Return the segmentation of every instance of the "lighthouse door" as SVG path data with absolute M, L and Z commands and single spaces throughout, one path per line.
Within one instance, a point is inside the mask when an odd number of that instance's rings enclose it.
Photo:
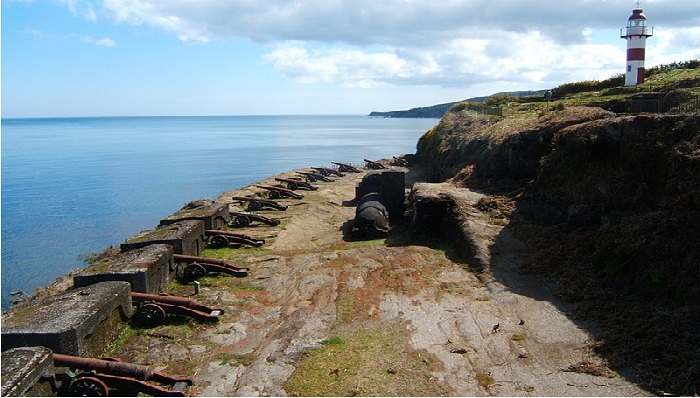
M 645 68 L 641 67 L 637 69 L 637 84 L 641 84 L 644 83 L 644 77 L 645 79 L 644 73 L 644 69 Z

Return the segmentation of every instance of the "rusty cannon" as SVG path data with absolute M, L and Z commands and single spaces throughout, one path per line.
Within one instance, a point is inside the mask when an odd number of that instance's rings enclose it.
M 76 376 L 74 372 L 66 372 L 60 376 L 62 382 L 58 391 L 61 395 L 76 396 L 108 396 L 111 388 L 117 391 L 117 396 L 125 396 L 127 392 L 133 396 L 139 393 L 155 396 L 166 396 L 185 397 L 184 389 L 194 383 L 191 378 L 178 377 L 155 371 L 147 366 L 123 362 L 118 359 L 112 358 L 101 359 L 77 357 L 63 354 L 53 353 L 54 366 L 80 370 Z M 172 386 L 172 390 L 165 388 L 161 385 Z M 160 385 L 152 384 L 148 382 L 160 383 Z
M 189 263 L 183 271 L 183 276 L 188 279 L 196 279 L 204 275 L 208 272 L 217 272 L 226 273 L 238 277 L 244 277 L 248 276 L 248 268 L 232 266 L 221 259 L 175 254 L 173 257 L 175 262 Z
M 287 198 L 302 199 L 303 195 L 296 193 L 290 189 L 280 187 L 270 186 L 256 185 L 256 187 L 266 190 L 268 194 L 271 199 L 283 198 Z
M 234 196 L 232 199 L 239 202 L 248 202 L 248 210 L 252 211 L 256 211 L 261 210 L 264 208 L 271 208 L 277 210 L 286 211 L 288 207 L 279 203 L 275 201 L 261 198 L 246 197 L 242 197 Z
M 229 212 L 231 219 L 228 223 L 228 227 L 234 227 L 238 228 L 245 227 L 256 221 L 272 226 L 278 226 L 282 221 L 275 219 L 258 214 L 247 212 Z
M 292 190 L 301 189 L 312 190 L 316 190 L 319 188 L 312 185 L 308 182 L 304 181 L 300 179 L 288 178 L 275 178 L 276 181 L 282 182 L 286 183 L 288 189 Z
M 312 167 L 310 168 L 317 171 L 321 174 L 327 177 L 327 176 L 334 175 L 340 177 L 344 177 L 345 175 L 336 169 L 323 167 Z
M 303 176 L 306 180 L 307 181 L 311 183 L 319 181 L 328 182 L 333 182 L 333 180 L 324 175 L 320 173 L 310 172 L 296 172 L 300 175 Z
M 369 169 L 379 170 L 382 169 L 387 169 L 387 167 L 383 165 L 383 164 L 379 162 L 366 159 L 363 160 L 366 162 L 366 167 Z
M 219 321 L 219 315 L 224 313 L 224 309 L 212 308 L 199 304 L 196 300 L 184 297 L 174 296 L 166 294 L 151 294 L 136 292 L 131 292 L 132 302 L 136 303 L 138 307 L 132 318 L 132 322 L 138 325 L 152 327 L 162 323 L 164 321 L 167 314 L 186 316 L 201 321 Z
M 245 234 L 222 230 L 205 230 L 205 235 L 207 238 L 208 244 L 215 248 L 225 247 L 232 243 L 236 243 L 256 247 L 264 245 L 265 241 L 264 239 L 257 239 Z
M 393 156 L 393 163 L 398 166 L 404 167 L 408 167 L 409 165 L 408 161 L 407 160 L 403 158 L 399 158 L 395 156 Z
M 359 173 L 363 172 L 359 169 L 349 164 L 344 163 L 332 162 L 330 162 L 338 166 L 338 170 L 341 172 L 350 173 L 348 172 L 355 173 Z

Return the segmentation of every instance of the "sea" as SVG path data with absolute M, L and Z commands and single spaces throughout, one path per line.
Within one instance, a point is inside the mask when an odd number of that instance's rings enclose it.
M 362 164 L 364 158 L 374 160 L 415 152 L 419 137 L 438 123 L 438 119 L 375 118 L 361 115 L 287 116 L 116 117 L 2 119 L 0 141 L 1 150 L 0 189 L 1 255 L 0 267 L 2 310 L 10 308 L 12 299 L 23 297 L 73 270 L 85 268 L 86 258 L 112 245 L 116 246 L 141 231 L 155 228 L 159 221 L 182 208 L 184 204 L 197 199 L 212 199 L 229 190 L 240 188 L 282 172 L 314 166 L 332 167 L 332 162 Z

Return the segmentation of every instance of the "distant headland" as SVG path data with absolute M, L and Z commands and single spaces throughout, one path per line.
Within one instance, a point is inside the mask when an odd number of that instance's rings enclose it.
M 479 97 L 475 97 L 459 101 L 446 103 L 423 107 L 412 108 L 408 110 L 386 111 L 372 111 L 368 116 L 373 117 L 410 118 L 441 118 L 449 108 L 458 103 L 463 102 L 485 102 L 489 96 L 483 96 Z M 495 95 L 508 95 L 518 97 L 542 94 L 546 91 L 544 88 L 543 90 L 523 91 L 505 92 L 494 94 Z

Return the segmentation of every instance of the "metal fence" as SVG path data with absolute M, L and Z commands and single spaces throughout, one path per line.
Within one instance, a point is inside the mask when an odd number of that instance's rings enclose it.
M 696 95 L 690 97 L 686 96 L 682 97 L 670 97 L 650 96 L 646 98 L 627 99 L 627 113 L 668 113 L 675 114 L 700 113 L 700 95 Z

